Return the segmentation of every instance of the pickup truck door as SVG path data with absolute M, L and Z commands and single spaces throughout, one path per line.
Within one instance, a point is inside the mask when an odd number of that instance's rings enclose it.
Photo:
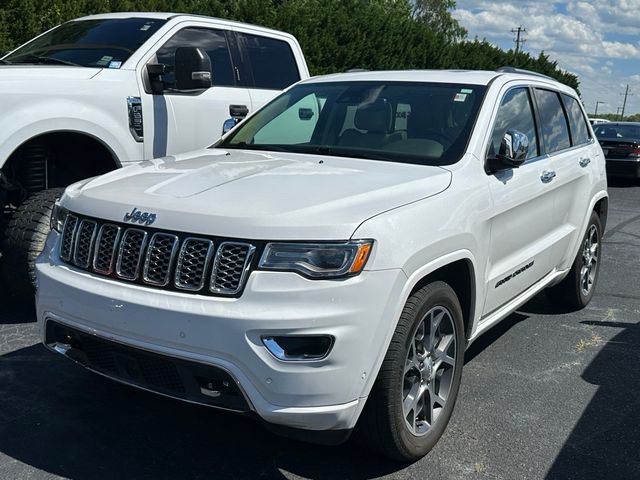
M 530 142 L 528 158 L 520 167 L 501 170 L 487 176 L 493 203 L 493 214 L 490 220 L 490 245 L 485 278 L 485 290 L 486 294 L 483 316 L 487 316 L 527 289 L 551 271 L 550 254 L 551 241 L 550 234 L 554 206 L 549 179 L 550 173 L 553 169 L 549 156 L 541 155 L 539 137 L 534 120 L 533 105 L 529 87 L 516 87 L 508 90 L 503 96 L 495 118 L 487 156 L 496 155 L 506 129 L 514 129 L 526 134 Z
M 221 136 L 224 121 L 230 117 L 230 105 L 251 111 L 251 99 L 245 86 L 240 85 L 238 70 L 233 60 L 231 32 L 222 29 L 200 26 L 186 26 L 174 33 L 157 51 L 155 55 L 148 63 L 158 63 L 168 66 L 168 72 L 162 76 L 163 90 L 162 94 L 147 94 L 143 100 L 143 108 L 146 101 L 148 105 L 144 110 L 146 119 L 150 113 L 152 120 L 152 128 L 145 127 L 145 157 L 149 158 L 175 154 L 207 147 L 214 143 Z M 205 50 L 211 59 L 212 69 L 212 88 L 195 92 L 183 92 L 175 90 L 172 69 L 175 64 L 175 52 L 177 47 L 197 46 Z M 152 131 L 151 139 L 146 132 Z

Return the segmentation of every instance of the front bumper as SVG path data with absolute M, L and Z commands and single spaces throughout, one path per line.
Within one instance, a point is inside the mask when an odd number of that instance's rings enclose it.
M 640 178 L 640 159 L 612 159 L 606 158 L 606 170 L 608 175 L 614 177 Z
M 50 325 L 60 325 L 101 342 L 108 342 L 134 351 L 120 356 L 124 362 L 115 373 L 84 363 L 89 368 L 109 377 L 163 394 L 190 401 L 240 411 L 251 410 L 267 422 L 288 427 L 313 430 L 341 430 L 353 428 L 362 409 L 367 394 L 393 328 L 397 303 L 406 279 L 401 270 L 365 271 L 359 276 L 340 281 L 312 281 L 291 273 L 253 272 L 240 299 L 207 297 L 147 288 L 92 275 L 63 265 L 57 255 L 57 233 L 52 233 L 37 264 L 38 286 L 36 301 L 43 342 L 54 348 Z M 163 390 L 147 381 L 136 381 L 136 375 L 126 377 L 126 358 L 145 354 L 162 356 L 171 363 L 183 362 L 228 375 L 237 391 L 240 406 L 218 405 L 198 396 L 200 384 L 188 379 L 183 381 L 195 388 L 188 397 Z M 273 357 L 262 344 L 262 335 L 332 335 L 336 340 L 327 358 L 311 362 L 282 362 Z M 187 376 L 208 378 L 186 369 Z

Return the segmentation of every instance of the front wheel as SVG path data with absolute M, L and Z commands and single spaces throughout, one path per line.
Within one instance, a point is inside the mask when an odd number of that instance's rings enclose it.
M 50 222 L 51 212 L 56 199 L 60 197 L 64 191 L 61 187 L 38 192 L 31 195 L 12 213 L 5 231 L 5 238 L 2 244 L 3 261 L 2 268 L 2 274 L 8 289 L 17 299 L 24 300 L 33 297 L 35 281 L 35 263 L 38 256 L 43 250 L 47 236 L 50 230 Z
M 582 243 L 570 270 L 566 277 L 558 284 L 547 290 L 547 296 L 554 305 L 575 310 L 583 309 L 590 301 L 593 296 L 598 276 L 601 257 L 602 241 L 602 229 L 600 219 L 596 212 L 592 212 Z
M 458 298 L 452 288 L 444 282 L 436 281 L 420 289 L 410 297 L 405 306 L 375 384 L 369 397 L 359 426 L 365 442 L 385 455 L 401 461 L 415 461 L 430 451 L 442 435 L 450 419 L 460 386 L 465 346 L 463 315 Z

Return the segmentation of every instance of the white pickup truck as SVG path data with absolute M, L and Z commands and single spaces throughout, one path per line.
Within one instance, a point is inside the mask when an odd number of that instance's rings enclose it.
M 184 152 L 208 146 L 235 122 L 265 103 L 290 85 L 310 75 L 297 40 L 289 34 L 251 25 L 200 16 L 165 13 L 117 13 L 91 16 L 67 22 L 43 34 L 0 58 L 0 207 L 9 212 L 3 236 L 4 272 L 11 277 L 10 287 L 18 295 L 29 295 L 34 274 L 33 261 L 44 245 L 52 205 L 62 188 L 76 181 L 101 174 L 131 162 Z

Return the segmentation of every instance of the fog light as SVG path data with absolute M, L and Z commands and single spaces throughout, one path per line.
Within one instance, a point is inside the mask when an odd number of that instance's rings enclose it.
M 265 346 L 274 357 L 282 361 L 312 361 L 324 359 L 329 354 L 334 342 L 334 337 L 327 335 L 311 335 L 307 336 L 263 336 L 262 341 Z

